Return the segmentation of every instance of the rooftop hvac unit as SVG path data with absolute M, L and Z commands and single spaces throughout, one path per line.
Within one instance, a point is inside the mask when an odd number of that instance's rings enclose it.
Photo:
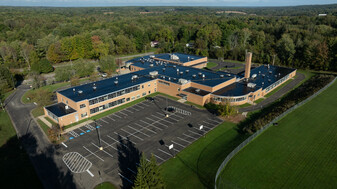
M 97 87 L 95 86 L 93 86 L 93 90 L 96 91 Z
M 194 74 L 191 76 L 194 78 L 197 76 Z
M 179 57 L 177 55 L 173 54 L 171 55 L 170 56 L 171 61 L 172 60 L 177 60 L 175 61 L 179 60 Z
M 200 76 L 203 74 L 200 72 L 197 74 Z
M 68 104 L 67 106 L 66 104 L 65 109 L 68 110 L 69 108 Z
M 80 95 L 84 92 L 81 90 L 79 90 L 78 93 Z
M 163 72 L 165 72 L 166 68 L 162 68 Z
M 76 91 L 74 87 L 73 90 L 74 93 Z
M 151 57 L 152 59 L 156 57 L 154 55 L 150 55 L 150 59 Z
M 200 89 L 198 89 L 194 90 L 198 93 L 200 92 Z
M 179 72 L 179 69 L 177 69 L 177 72 Z
M 118 83 L 118 81 L 114 81 L 114 84 L 117 85 Z
M 224 78 L 224 75 L 220 75 L 220 78 Z
M 272 74 L 272 71 L 269 71 L 269 74 Z
M 253 88 L 257 85 L 254 83 L 249 83 L 248 82 L 247 87 Z
M 173 68 L 176 68 L 176 65 L 173 65 Z
M 226 74 L 227 76 L 231 76 L 231 74 Z
M 157 76 L 158 75 L 158 71 L 153 71 L 148 73 L 150 74 L 148 75 L 153 76 Z
M 205 78 L 205 74 L 202 74 L 202 77 Z
M 153 64 L 148 65 L 151 67 L 153 67 Z
M 184 74 L 182 73 L 184 72 L 180 72 L 180 75 Z
M 252 77 L 254 80 L 257 76 L 257 74 L 253 74 Z
M 118 80 L 118 77 L 117 77 L 114 79 Z
M 184 79 L 179 79 L 179 83 L 181 84 L 185 84 L 188 83 L 188 80 Z
M 189 73 L 189 70 L 184 71 L 187 73 Z
M 131 78 L 131 80 L 135 80 L 139 77 L 137 75 L 133 75 Z

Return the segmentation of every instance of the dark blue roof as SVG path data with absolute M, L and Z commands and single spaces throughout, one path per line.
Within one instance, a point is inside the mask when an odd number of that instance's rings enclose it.
M 52 112 L 55 116 L 60 117 L 76 112 L 74 109 L 69 106 L 68 105 L 68 109 L 64 108 L 66 107 L 66 104 L 65 104 L 61 102 L 61 103 L 54 104 L 49 106 L 45 107 L 48 111 Z
M 241 96 L 243 96 L 255 91 L 259 90 L 262 87 L 256 86 L 254 88 L 246 87 L 248 86 L 244 83 L 236 82 L 234 83 L 229 85 L 214 92 L 212 93 L 215 95 L 230 97 Z
M 256 85 L 260 86 L 264 89 L 271 85 L 280 79 L 296 70 L 296 69 L 291 68 L 281 67 L 269 65 L 262 65 L 251 70 L 249 82 L 251 83 L 255 83 Z M 256 74 L 256 77 L 254 78 L 251 77 L 255 74 Z M 245 73 L 241 74 L 244 75 L 244 74 Z
M 201 69 L 177 65 L 173 64 L 159 65 L 154 64 L 154 66 L 150 68 L 143 70 L 135 72 L 133 73 L 143 75 L 147 75 L 152 71 L 158 71 L 158 78 L 164 80 L 169 81 L 174 83 L 178 83 L 180 78 L 181 79 L 185 79 L 192 82 L 208 86 L 213 87 L 234 78 L 236 76 L 233 74 L 227 75 Z M 205 76 L 204 78 L 201 76 Z
M 136 85 L 147 82 L 151 80 L 151 78 L 145 77 L 140 77 L 132 82 L 131 77 L 136 73 L 128 73 L 130 74 L 125 74 L 102 80 L 82 85 L 59 91 L 59 93 L 71 99 L 76 102 L 101 96 L 110 93 Z M 95 92 L 93 89 L 95 83 L 96 88 Z M 82 90 L 82 94 L 77 93 Z M 118 81 L 117 85 L 113 82 Z M 73 89 L 75 89 L 75 93 L 74 91 Z
M 131 62 L 133 63 L 140 62 L 142 60 L 146 62 L 152 58 L 149 57 L 154 56 L 156 58 L 157 58 L 165 60 L 169 60 L 173 61 L 170 57 L 171 53 L 162 53 L 164 54 L 161 54 L 149 55 L 132 59 L 126 62 L 127 63 Z M 179 60 L 176 62 L 184 63 L 199 59 L 204 58 L 206 58 L 205 57 L 194 55 L 185 54 L 181 53 L 172 53 L 173 54 L 179 57 Z

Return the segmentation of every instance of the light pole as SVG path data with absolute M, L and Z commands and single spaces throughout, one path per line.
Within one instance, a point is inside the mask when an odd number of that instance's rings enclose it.
M 203 137 L 205 137 L 205 131 L 203 131 L 204 126 L 202 125 L 200 125 L 199 129 L 202 133 Z
M 96 128 L 97 133 L 98 135 L 99 149 L 99 150 L 103 150 L 103 146 L 102 148 L 101 143 L 100 131 L 99 130 L 100 126 L 97 126 L 96 120 L 94 120 Z
M 169 150 L 173 155 L 174 159 L 175 157 L 174 149 L 173 148 L 174 148 L 174 144 L 172 144 L 168 146 Z M 174 152 L 171 152 L 171 151 L 172 148 L 174 150 L 172 150 Z

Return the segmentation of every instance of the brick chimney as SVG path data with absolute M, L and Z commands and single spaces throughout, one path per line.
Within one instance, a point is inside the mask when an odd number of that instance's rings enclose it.
M 248 79 L 250 78 L 251 62 L 252 58 L 252 54 L 253 53 L 249 52 L 247 53 L 246 54 L 246 58 L 245 73 L 245 78 Z

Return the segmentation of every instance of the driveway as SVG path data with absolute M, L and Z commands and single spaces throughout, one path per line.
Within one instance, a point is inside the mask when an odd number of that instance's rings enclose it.
M 30 115 L 30 111 L 36 106 L 33 104 L 22 104 L 21 98 L 26 91 L 29 90 L 29 86 L 25 85 L 22 85 L 17 88 L 17 90 L 6 99 L 5 103 L 5 107 L 10 116 L 21 144 L 26 151 L 45 189 L 46 188 L 54 189 L 59 188 L 77 188 L 73 181 L 72 175 L 69 172 L 58 155 L 55 146 L 50 143 L 46 136 L 36 123 Z

